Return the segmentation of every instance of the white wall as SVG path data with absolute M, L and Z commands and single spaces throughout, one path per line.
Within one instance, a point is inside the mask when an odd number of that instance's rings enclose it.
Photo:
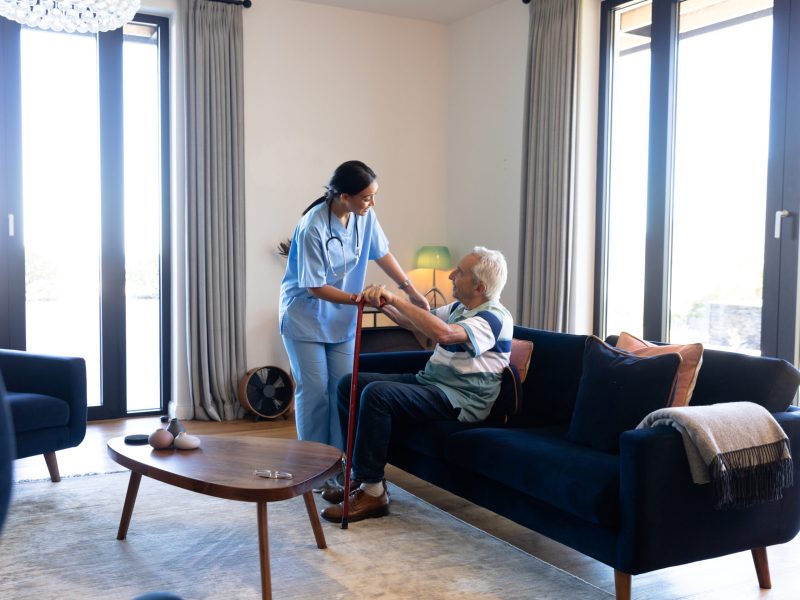
M 335 165 L 356 157 L 376 168 L 381 188 L 376 209 L 399 262 L 410 270 L 416 248 L 428 244 L 447 244 L 456 258 L 477 244 L 502 250 L 508 259 L 510 278 L 502 300 L 514 312 L 516 308 L 523 108 L 529 11 L 517 0 L 509 0 L 448 26 L 286 0 L 260 0 L 244 12 L 247 250 L 247 349 L 249 366 L 272 364 L 289 368 L 277 328 L 278 290 L 285 263 L 273 252 L 278 241 L 290 235 L 302 209 L 320 193 Z M 579 240 L 575 291 L 579 309 L 571 328 L 577 331 L 590 330 L 593 232 L 597 49 L 599 3 L 583 1 L 578 150 Z M 172 18 L 173 74 L 173 399 L 187 402 L 183 229 L 183 140 L 182 48 L 176 0 L 145 0 L 145 6 Z M 411 271 L 412 278 L 422 288 L 429 273 Z M 370 269 L 370 281 L 386 281 L 378 269 Z M 448 293 L 446 280 L 438 286 Z
M 447 207 L 448 243 L 457 256 L 466 253 L 476 244 L 503 251 L 508 262 L 509 279 L 501 298 L 504 304 L 515 315 L 516 306 L 521 185 L 523 109 L 528 31 L 528 8 L 518 0 L 507 0 L 500 4 L 454 23 L 451 27 L 448 144 L 448 194 Z
M 519 232 L 525 83 L 527 64 L 529 10 L 517 0 L 506 1 L 451 25 L 448 145 L 448 190 L 447 215 L 449 243 L 458 255 L 479 244 L 503 251 L 508 261 L 509 279 L 502 297 L 503 303 L 516 315 L 519 260 Z M 591 331 L 596 152 L 597 64 L 600 2 L 585 0 L 581 5 L 576 151 L 576 206 L 574 270 L 572 284 L 573 313 L 568 324 L 570 331 L 585 333 Z
M 443 25 L 287 0 L 260 0 L 244 12 L 245 152 L 247 235 L 247 349 L 249 366 L 268 365 L 288 366 L 277 325 L 279 287 L 285 262 L 275 254 L 276 243 L 290 235 L 303 209 L 320 194 L 333 169 L 344 160 L 361 159 L 377 171 L 380 187 L 376 210 L 395 256 L 410 270 L 415 250 L 422 244 L 442 239 L 447 193 L 447 28 Z M 369 280 L 386 282 L 379 270 L 371 267 Z

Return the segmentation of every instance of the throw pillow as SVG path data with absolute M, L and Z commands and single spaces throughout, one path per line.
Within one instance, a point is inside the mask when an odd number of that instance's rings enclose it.
M 654 356 L 667 353 L 678 353 L 682 360 L 678 373 L 673 400 L 670 406 L 674 407 L 687 406 L 693 393 L 703 358 L 703 344 L 697 343 L 682 345 L 657 345 L 640 339 L 626 332 L 622 332 L 619 336 L 616 347 L 639 356 Z
M 529 367 L 534 346 L 533 341 L 513 338 L 511 346 L 510 361 L 516 368 L 521 382 L 525 382 Z
M 678 353 L 670 353 L 649 357 L 637 356 L 611 346 L 591 335 L 587 340 L 584 353 L 582 374 L 579 384 L 575 407 L 567 436 L 570 441 L 606 452 L 618 452 L 620 435 L 627 430 L 634 429 L 647 414 L 670 404 L 681 359 Z
M 506 425 L 509 419 L 518 413 L 521 405 L 521 381 L 517 368 L 512 364 L 510 364 L 503 369 L 500 392 L 497 398 L 493 404 L 489 415 L 484 422 L 488 425 L 494 425 L 499 426 Z
M 510 364 L 503 369 L 500 392 L 492 407 L 491 411 L 485 422 L 491 425 L 507 425 L 509 418 L 518 414 L 521 408 L 522 396 L 521 386 L 527 376 L 533 349 L 533 341 L 513 338 L 511 343 Z

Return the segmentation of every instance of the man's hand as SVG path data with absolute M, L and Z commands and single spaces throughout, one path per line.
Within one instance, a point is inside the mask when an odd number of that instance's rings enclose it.
M 372 306 L 383 309 L 381 310 L 399 325 L 405 328 L 418 331 L 428 339 L 434 340 L 438 343 L 461 343 L 469 340 L 465 328 L 456 324 L 450 325 L 432 313 L 413 304 L 408 300 L 392 293 L 383 286 L 371 285 L 363 290 L 362 294 L 365 301 Z
M 407 293 L 410 302 L 416 306 L 424 310 L 429 311 L 430 309 L 430 305 L 425 296 L 421 294 L 415 289 L 414 289 Z
M 362 296 L 365 302 L 371 306 L 377 308 L 381 308 L 383 304 L 388 305 L 392 303 L 396 296 L 390 292 L 382 285 L 370 285 L 362 291 Z

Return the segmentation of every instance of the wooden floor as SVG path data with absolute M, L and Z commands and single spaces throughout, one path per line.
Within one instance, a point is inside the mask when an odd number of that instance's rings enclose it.
M 680 599 L 703 600 L 743 600 L 747 599 L 800 600 L 800 535 L 790 543 L 768 549 L 773 589 L 760 591 L 749 552 L 654 572 L 633 578 L 633 599 L 638 600 L 673 600 Z M 612 569 L 557 543 L 395 468 L 388 467 L 387 479 L 458 518 L 501 539 L 606 591 L 613 597 L 614 581 Z M 162 425 L 157 416 L 94 422 L 89 424 L 84 442 L 78 447 L 56 453 L 62 477 L 115 471 L 121 468 L 107 456 L 106 441 L 112 437 L 134 433 L 148 434 Z M 195 435 L 214 434 L 292 438 L 296 436 L 293 421 L 280 419 L 256 423 L 246 420 L 220 423 L 198 421 L 184 422 L 188 432 Z M 44 457 L 38 456 L 15 461 L 15 480 L 48 478 Z

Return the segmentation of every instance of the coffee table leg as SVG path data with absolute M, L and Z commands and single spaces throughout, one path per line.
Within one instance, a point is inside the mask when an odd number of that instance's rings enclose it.
M 267 517 L 267 502 L 258 500 L 257 504 L 259 543 L 259 557 L 261 570 L 262 588 L 262 600 L 271 600 L 272 596 L 271 591 L 271 584 L 269 554 L 268 532 Z
M 318 548 L 323 549 L 327 547 L 323 531 L 316 508 L 313 493 L 310 491 L 303 494 L 307 510 Z
M 120 521 L 117 537 L 118 540 L 125 540 L 130 522 L 142 475 L 131 470 L 130 480 Z

